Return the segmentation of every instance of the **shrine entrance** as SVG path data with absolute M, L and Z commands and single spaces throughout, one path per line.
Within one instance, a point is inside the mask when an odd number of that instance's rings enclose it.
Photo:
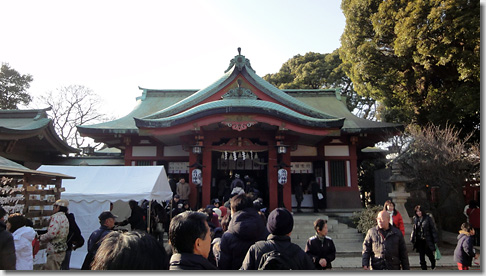
M 225 151 L 212 150 L 212 166 L 211 189 L 211 199 L 217 198 L 221 201 L 226 201 L 230 198 L 231 192 L 230 186 L 232 181 L 235 179 L 235 174 L 240 175 L 240 179 L 244 181 L 247 186 L 248 181 L 252 187 L 247 189 L 247 192 L 253 192 L 256 197 L 262 198 L 265 206 L 268 206 L 268 172 L 267 168 L 268 162 L 268 153 L 265 151 L 257 152 L 253 153 L 252 151 L 236 153 Z

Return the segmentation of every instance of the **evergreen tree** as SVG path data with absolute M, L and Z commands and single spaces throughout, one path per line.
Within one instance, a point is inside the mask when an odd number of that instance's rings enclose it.
M 0 109 L 18 109 L 18 105 L 21 104 L 27 105 L 31 102 L 32 98 L 26 91 L 30 86 L 30 82 L 34 81 L 31 75 L 22 75 L 14 69 L 11 68 L 8 63 L 2 63 L 0 74 Z
M 364 97 L 370 97 L 380 102 L 380 113 L 384 121 L 407 124 L 414 123 L 425 127 L 429 122 L 443 128 L 448 124 L 464 130 L 462 134 L 475 131 L 474 140 L 479 142 L 480 114 L 480 2 L 465 0 L 397 0 L 393 1 L 371 0 L 343 0 L 341 7 L 346 18 L 346 25 L 341 40 L 340 56 L 343 61 L 345 72 L 351 79 L 358 94 Z
M 283 64 L 279 72 L 272 74 L 268 74 L 263 77 L 264 79 L 280 89 L 321 89 L 340 88 L 342 96 L 346 96 L 346 103 L 349 110 L 354 111 L 357 116 L 364 118 L 371 119 L 375 119 L 375 101 L 368 97 L 361 97 L 354 92 L 353 84 L 350 79 L 345 73 L 343 68 L 344 66 L 339 56 L 339 48 L 331 53 L 325 54 L 310 52 L 303 55 L 296 55 Z

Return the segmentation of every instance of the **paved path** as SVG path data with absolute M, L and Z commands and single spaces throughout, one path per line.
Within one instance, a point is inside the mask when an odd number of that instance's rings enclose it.
M 436 262 L 436 270 L 457 270 L 457 264 L 454 262 L 453 253 L 455 246 L 457 243 L 457 234 L 449 232 L 443 231 L 442 234 L 442 242 L 439 248 L 441 250 L 442 258 Z M 336 258 L 332 263 L 334 270 L 340 270 L 357 271 L 362 270 L 361 265 L 361 252 L 355 252 L 351 254 L 347 254 L 339 256 L 339 252 L 336 257 Z M 418 253 L 413 251 L 409 250 L 409 259 L 411 270 L 421 270 L 419 261 L 419 257 Z M 481 270 L 481 266 L 478 264 L 473 264 L 470 270 L 474 270 L 478 271 Z M 430 262 L 426 256 L 426 260 L 428 265 L 428 269 L 430 269 Z M 480 253 L 480 247 L 475 247 L 476 252 Z
M 331 230 L 329 234 L 333 239 L 338 250 L 336 255 L 336 259 L 332 262 L 333 270 L 338 271 L 342 270 L 351 271 L 361 271 L 361 254 L 363 238 L 351 240 L 345 242 L 337 236 L 344 231 L 341 227 L 336 231 Z M 436 270 L 457 270 L 457 265 L 453 259 L 453 252 L 457 242 L 457 237 L 458 233 L 454 233 L 442 231 L 442 241 L 439 246 L 442 256 L 440 260 L 436 262 Z M 292 240 L 304 248 L 307 237 L 311 236 L 313 232 L 312 227 L 312 221 L 317 217 L 326 218 L 323 213 L 304 213 L 302 214 L 294 214 L 294 220 L 298 226 L 294 225 L 295 233 L 292 233 Z M 412 245 L 409 240 L 410 234 L 412 230 L 412 225 L 405 225 L 405 239 L 408 251 L 411 270 L 421 270 L 419 259 L 419 253 L 412 251 Z M 474 263 L 470 270 L 479 270 L 482 268 Z M 303 233 L 300 231 L 310 227 L 311 230 L 307 230 L 308 232 Z M 475 247 L 476 251 L 480 253 L 480 247 Z M 427 264 L 430 270 L 430 263 L 426 257 Z M 346 230 L 354 229 L 350 227 Z M 298 236 L 303 236 L 303 238 L 298 238 Z M 301 226 L 299 224 L 308 224 Z M 307 217 L 307 222 L 305 217 Z

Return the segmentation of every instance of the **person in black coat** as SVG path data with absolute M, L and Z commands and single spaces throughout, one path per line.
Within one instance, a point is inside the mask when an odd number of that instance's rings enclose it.
M 201 212 L 191 211 L 186 211 L 174 217 L 170 223 L 169 232 L 169 240 L 174 254 L 171 257 L 169 263 L 169 270 L 217 270 L 217 267 L 210 263 L 208 259 L 209 253 L 211 246 L 211 236 L 209 226 L 207 222 L 207 214 Z
M 262 218 L 254 207 L 251 197 L 245 194 L 234 196 L 230 201 L 231 207 L 231 220 L 229 224 L 228 229 L 221 238 L 219 259 L 217 261 L 218 268 L 224 270 L 238 270 L 241 266 L 247 252 L 251 245 L 258 241 L 266 239 L 269 234 L 265 226 L 264 220 Z
M 312 180 L 310 184 L 312 193 L 313 206 L 314 210 L 315 213 L 319 212 L 319 201 L 318 194 L 320 191 L 320 185 L 314 180 Z
M 454 260 L 457 264 L 459 270 L 468 270 L 472 263 L 473 258 L 478 259 L 480 254 L 477 254 L 474 248 L 474 240 L 473 236 L 475 235 L 475 230 L 470 224 L 466 222 L 461 225 L 461 229 L 457 238 L 458 242 L 456 247 L 454 251 Z
M 83 246 L 84 244 L 84 239 L 78 226 L 76 222 L 75 217 L 73 213 L 66 213 L 66 217 L 68 218 L 69 224 L 69 230 L 68 237 L 66 242 L 67 244 L 67 248 L 65 257 L 62 263 L 61 264 L 61 270 L 70 270 L 70 263 L 71 255 L 72 251 Z
M 386 211 L 382 211 L 378 213 L 377 220 L 377 226 L 369 229 L 363 243 L 362 260 L 362 266 L 365 270 L 369 270 L 370 262 L 373 270 L 410 270 L 410 266 L 409 262 L 407 249 L 403 235 L 400 230 L 389 223 L 390 217 L 389 213 Z
M 299 181 L 294 191 L 297 204 L 297 212 L 300 213 L 302 212 L 301 208 L 301 204 L 304 198 L 303 191 L 303 182 L 301 181 Z
M 4 218 L 7 213 L 0 205 L 0 270 L 16 270 L 16 260 L 15 247 L 13 237 L 11 233 L 6 229 L 6 225 L 4 221 Z
M 121 222 L 117 222 L 116 225 L 120 226 L 124 226 L 128 224 L 130 224 L 131 228 L 131 230 L 147 231 L 147 226 L 144 217 L 146 217 L 146 214 L 144 210 L 138 204 L 135 200 L 129 200 L 129 205 L 131 209 L 131 216 L 127 219 Z
M 331 238 L 327 236 L 328 230 L 327 224 L 327 220 L 317 219 L 314 223 L 314 228 L 317 234 L 309 238 L 306 244 L 305 251 L 312 259 L 317 270 L 323 270 L 332 268 L 331 262 L 335 259 L 336 251 L 335 245 Z
M 267 225 L 267 229 L 271 234 L 268 236 L 266 241 L 259 241 L 250 247 L 244 259 L 240 270 L 258 270 L 261 264 L 264 254 L 272 251 L 276 249 L 282 254 L 284 254 L 289 261 L 288 266 L 293 270 L 314 270 L 315 267 L 310 257 L 297 245 L 291 242 L 291 238 L 290 236 L 293 229 L 294 222 L 292 214 L 286 208 L 277 208 L 272 211 L 268 217 Z
M 435 245 L 438 241 L 438 236 L 436 227 L 433 219 L 427 214 L 423 211 L 421 206 L 417 205 L 414 209 L 415 211 L 415 215 L 413 218 L 413 228 L 410 241 L 413 245 L 413 248 L 419 252 L 420 263 L 422 270 L 427 270 L 427 264 L 425 258 L 426 254 L 431 263 L 431 269 L 435 269 L 436 262 L 434 254 L 435 249 Z

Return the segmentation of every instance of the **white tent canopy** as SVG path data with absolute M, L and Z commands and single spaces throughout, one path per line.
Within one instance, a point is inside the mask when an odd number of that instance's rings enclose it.
M 73 251 L 70 264 L 72 268 L 80 268 L 87 252 L 87 242 L 92 232 L 100 227 L 98 219 L 98 215 L 102 212 L 110 209 L 110 202 L 114 204 L 113 213 L 118 216 L 117 221 L 122 221 L 130 215 L 130 211 L 127 202 L 132 199 L 139 202 L 143 200 L 155 200 L 160 203 L 171 199 L 172 195 L 165 170 L 164 166 L 66 166 L 44 165 L 37 170 L 60 173 L 76 177 L 76 179 L 67 179 L 63 180 L 62 185 L 66 190 L 61 194 L 61 198 L 69 200 L 69 212 L 74 214 L 78 225 L 85 240 L 85 245 L 77 250 Z

